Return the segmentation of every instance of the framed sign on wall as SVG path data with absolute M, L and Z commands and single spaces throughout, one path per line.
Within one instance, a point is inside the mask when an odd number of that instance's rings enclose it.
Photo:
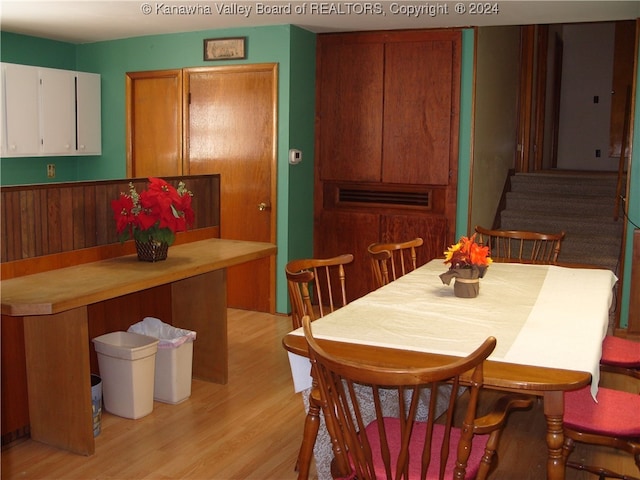
M 240 59 L 246 58 L 246 50 L 245 45 L 246 41 L 246 37 L 235 37 L 231 38 L 204 39 L 204 60 L 207 61 L 217 60 Z

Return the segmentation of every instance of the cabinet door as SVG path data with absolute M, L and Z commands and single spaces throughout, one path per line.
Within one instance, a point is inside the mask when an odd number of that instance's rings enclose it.
M 13 64 L 2 64 L 4 85 L 5 107 L 3 114 L 4 128 L 6 142 L 4 150 L 4 154 L 9 157 L 15 156 L 38 155 L 40 142 L 38 124 L 39 124 L 38 101 L 39 78 L 36 68 L 28 66 Z
M 75 119 L 75 79 L 74 72 L 54 69 L 38 69 L 40 82 L 40 107 L 41 145 L 43 154 L 75 154 L 76 150 Z
M 316 134 L 318 140 L 317 152 L 320 168 L 319 172 L 322 180 L 335 180 L 369 182 L 380 182 L 381 171 L 383 64 L 383 44 L 379 42 L 369 43 L 361 43 L 353 36 L 337 36 L 324 42 L 320 40 L 318 60 L 318 92 Z
M 183 131 L 182 116 L 182 70 L 165 70 L 161 71 L 135 72 L 127 73 L 126 81 L 127 135 L 127 175 L 132 177 L 165 176 L 183 175 L 183 158 L 182 141 Z
M 81 72 L 76 72 L 76 90 L 77 104 L 76 108 L 77 152 L 80 155 L 101 155 L 101 92 L 100 75 Z
M 459 91 L 460 80 L 459 61 L 460 38 L 458 32 L 432 33 L 435 38 L 422 41 L 390 42 L 386 44 L 385 55 L 384 124 L 382 164 L 382 182 L 389 183 L 449 185 L 451 164 L 457 162 Z

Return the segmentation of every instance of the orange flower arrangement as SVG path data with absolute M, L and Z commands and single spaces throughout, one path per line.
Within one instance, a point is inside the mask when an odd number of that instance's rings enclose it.
M 444 264 L 450 264 L 450 268 L 439 276 L 442 282 L 448 286 L 455 277 L 454 290 L 455 297 L 472 298 L 477 296 L 479 292 L 479 279 L 483 277 L 492 261 L 488 247 L 479 245 L 475 241 L 475 234 L 469 238 L 463 236 L 457 243 L 451 246 L 444 252 L 445 256 Z
M 492 263 L 488 246 L 481 246 L 475 242 L 476 233 L 471 238 L 462 236 L 458 243 L 451 246 L 444 252 L 445 256 L 445 264 L 450 264 L 450 269 L 463 268 L 471 268 L 472 266 L 481 267 L 487 267 Z

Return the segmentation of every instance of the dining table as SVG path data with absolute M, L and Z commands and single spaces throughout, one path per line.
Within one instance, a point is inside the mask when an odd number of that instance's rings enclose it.
M 474 298 L 455 297 L 453 286 L 446 285 L 439 276 L 449 268 L 442 259 L 434 259 L 419 268 L 312 322 L 313 334 L 328 352 L 347 356 L 356 361 L 402 352 L 418 352 L 415 366 L 424 365 L 425 352 L 435 365 L 453 357 L 467 356 L 489 336 L 497 338 L 497 346 L 485 363 L 485 388 L 531 394 L 542 398 L 547 427 L 547 479 L 552 480 L 565 479 L 565 468 L 562 456 L 564 392 L 590 385 L 593 400 L 597 400 L 602 342 L 608 330 L 613 291 L 618 278 L 608 269 L 513 263 L 492 263 L 480 281 L 479 295 Z M 301 328 L 284 336 L 283 345 L 288 352 L 295 391 L 308 393 L 312 385 L 308 348 Z

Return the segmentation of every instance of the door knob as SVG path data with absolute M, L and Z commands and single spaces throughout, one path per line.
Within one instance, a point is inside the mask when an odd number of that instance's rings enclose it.
M 269 204 L 265 202 L 262 202 L 258 204 L 258 210 L 261 211 L 270 210 L 270 208 L 271 208 Z

